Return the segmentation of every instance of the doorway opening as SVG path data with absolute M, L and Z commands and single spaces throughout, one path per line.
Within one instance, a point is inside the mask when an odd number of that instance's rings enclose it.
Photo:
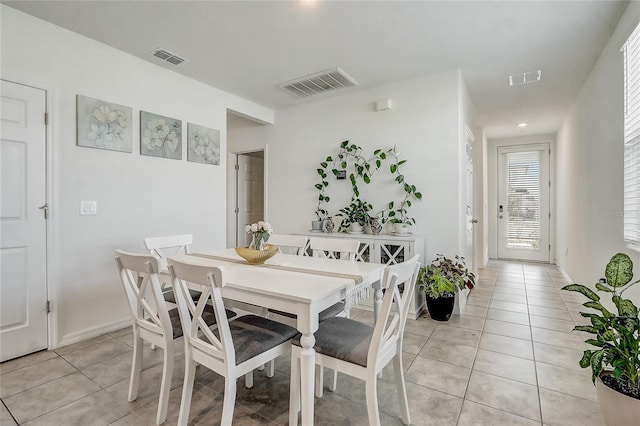
M 264 150 L 235 154 L 235 191 L 236 195 L 234 213 L 235 247 L 247 247 L 250 243 L 250 235 L 245 230 L 246 226 L 261 220 L 264 220 L 265 216 L 264 196 L 265 192 L 264 167 Z

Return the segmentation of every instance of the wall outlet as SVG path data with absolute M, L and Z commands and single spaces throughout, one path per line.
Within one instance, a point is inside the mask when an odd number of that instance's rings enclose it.
M 95 201 L 81 201 L 80 204 L 80 215 L 96 215 L 97 213 L 97 202 Z

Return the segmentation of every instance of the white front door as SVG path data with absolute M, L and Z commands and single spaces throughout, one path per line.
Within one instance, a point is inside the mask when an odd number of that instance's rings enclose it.
M 474 137 L 470 130 L 467 127 L 466 140 L 466 198 L 465 223 L 466 227 L 466 247 L 465 254 L 466 260 L 466 265 L 471 271 L 476 272 L 476 261 L 474 258 L 474 200 L 474 177 L 473 154 L 473 147 Z
M 498 147 L 498 258 L 549 262 L 550 252 L 549 218 L 550 214 L 549 195 L 550 191 L 549 158 L 549 144 L 536 144 L 534 145 L 508 146 Z
M 238 154 L 237 160 L 237 245 L 247 247 L 251 241 L 251 235 L 244 231 L 247 225 L 264 219 L 264 158 L 255 154 Z
M 45 210 L 41 209 L 46 203 L 46 139 L 45 122 L 46 100 L 45 91 L 1 80 L 0 93 L 1 97 L 0 120 L 0 270 L 0 362 L 47 348 L 47 328 L 46 235 Z

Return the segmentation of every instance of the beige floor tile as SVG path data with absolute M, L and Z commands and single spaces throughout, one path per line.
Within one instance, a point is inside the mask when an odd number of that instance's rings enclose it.
M 314 424 L 318 425 L 361 426 L 368 426 L 370 423 L 367 416 L 367 411 L 365 405 L 353 402 L 333 393 L 329 392 L 324 395 L 322 399 L 316 399 L 314 413 Z M 398 426 L 402 425 L 400 419 L 390 416 L 383 412 L 380 412 L 380 424 L 386 426 Z M 244 426 L 244 422 L 236 422 L 234 417 L 234 425 L 239 424 Z M 300 417 L 298 424 L 301 424 Z M 208 424 L 216 424 L 212 422 Z
M 11 414 L 2 402 L 0 402 L 0 426 L 17 426 L 17 424 Z
M 528 296 L 527 301 L 529 306 L 537 306 L 542 307 L 562 310 L 566 310 L 566 306 L 564 301 L 560 300 L 553 300 Z
M 481 332 L 457 327 L 450 326 L 445 324 L 440 324 L 430 337 L 433 338 L 447 341 L 451 343 L 476 347 L 480 339 Z
M 474 371 L 471 375 L 467 392 L 465 399 L 498 409 L 530 419 L 540 421 L 540 410 L 537 387 L 535 386 L 488 374 L 476 371 Z
M 485 323 L 484 332 L 495 334 L 527 340 L 531 340 L 531 334 L 529 325 L 524 325 L 513 323 L 488 319 Z
M 562 299 L 561 295 L 555 292 L 542 291 L 538 291 L 527 289 L 526 291 L 526 295 L 533 298 L 544 299 L 556 301 L 564 302 L 564 299 Z
M 522 303 L 518 303 L 508 302 L 497 300 L 491 300 L 489 307 L 491 309 L 497 309 L 506 311 L 522 313 L 527 314 L 528 312 L 526 304 Z
M 426 338 L 423 336 L 416 335 L 406 332 L 404 334 L 402 350 L 406 352 L 414 354 L 418 354 L 426 342 Z
M 487 333 L 483 333 L 479 346 L 480 348 L 522 358 L 533 360 L 533 354 L 532 343 L 531 341 Z
M 79 370 L 100 386 L 104 388 L 119 382 L 130 377 L 132 362 L 132 352 L 126 352 L 101 362 L 91 364 Z M 159 364 L 163 364 L 163 351 L 160 347 L 153 351 L 149 346 L 145 346 L 143 350 L 143 369 L 147 369 Z
M 536 362 L 536 368 L 538 379 L 538 385 L 542 388 L 548 389 L 597 402 L 596 390 L 591 380 L 591 372 L 587 369 L 580 371 L 538 362 Z
M 25 367 L 44 361 L 54 358 L 58 357 L 57 353 L 53 351 L 47 351 L 45 350 L 4 362 L 0 363 L 0 375 Z
M 477 317 L 468 315 L 452 315 L 449 321 L 447 321 L 447 325 L 462 328 L 478 331 L 482 331 L 485 322 L 484 318 Z
M 132 348 L 116 339 L 110 337 L 107 341 L 70 352 L 66 352 L 61 356 L 75 367 L 79 369 L 89 366 L 93 364 L 103 362 L 118 355 L 132 351 Z
M 463 315 L 480 317 L 481 318 L 485 318 L 487 314 L 488 309 L 487 307 L 483 307 L 466 304 L 464 308 L 462 310 Z
M 533 315 L 542 316 L 562 320 L 568 321 L 572 321 L 573 319 L 569 311 L 565 309 L 566 310 L 561 310 L 536 306 L 529 306 L 529 313 Z
M 463 402 L 463 399 L 425 387 L 420 386 L 412 383 L 407 383 L 407 394 L 410 412 L 411 424 L 418 426 L 440 426 L 455 425 Z M 384 402 L 380 405 L 380 410 L 395 418 L 400 418 L 400 413 L 397 395 L 395 393 L 389 397 L 384 398 Z
M 419 355 L 425 357 L 460 366 L 470 368 L 473 364 L 477 349 L 474 347 L 452 343 L 445 340 L 430 338 L 421 350 Z
M 523 325 L 529 325 L 529 317 L 527 314 L 515 312 L 505 311 L 497 309 L 492 309 L 490 308 L 487 313 L 487 319 L 491 319 L 496 320 L 515 323 Z
M 467 299 L 467 304 L 470 305 L 482 307 L 488 307 L 490 302 L 490 299 L 481 298 L 477 297 L 469 296 Z
M 79 372 L 77 372 L 51 381 L 4 399 L 5 403 L 17 421 L 21 424 L 29 420 L 33 419 L 83 397 L 100 390 L 100 387 Z
M 539 422 L 515 415 L 510 413 L 473 402 L 469 400 L 464 401 L 458 424 L 458 426 L 540 426 Z
M 500 287 L 496 286 L 494 289 L 494 297 L 496 293 L 497 294 L 508 294 L 520 296 L 526 296 L 526 290 L 521 288 L 516 288 L 500 286 Z
M 497 292 L 493 294 L 492 299 L 495 300 L 510 302 L 517 303 L 526 304 L 527 302 L 527 297 L 523 295 L 509 294 Z
M 405 326 L 405 331 L 412 334 L 422 336 L 426 338 L 430 336 L 437 326 L 439 322 L 433 320 L 432 321 L 427 312 L 420 317 L 416 320 L 408 319 Z
M 545 286 L 537 285 L 529 284 L 531 285 L 526 285 L 526 287 L 527 291 L 544 292 L 548 293 L 549 294 L 556 294 L 560 295 L 561 294 L 561 290 L 555 287 L 549 286 Z
M 492 291 L 486 290 L 484 290 L 478 287 L 472 289 L 470 295 L 471 296 L 472 295 L 475 297 L 491 299 L 492 293 Z
M 81 349 L 89 347 L 113 339 L 109 334 L 105 334 L 98 336 L 69 345 L 56 349 L 55 352 L 61 355 Z
M 536 377 L 536 373 L 533 361 L 504 354 L 485 350 L 479 348 L 473 367 L 473 371 L 478 371 L 534 385 L 537 385 Z
M 542 388 L 539 391 L 544 424 L 570 426 L 605 426 L 604 422 L 600 413 L 599 405 L 589 400 L 584 399 Z
M 535 315 L 530 315 L 531 327 L 542 328 L 561 332 L 570 333 L 573 329 L 576 324 L 572 321 L 560 320 L 552 318 L 539 316 Z
M 584 342 L 585 338 L 584 336 L 575 333 L 566 333 L 534 327 L 531 327 L 533 341 L 550 345 L 563 347 L 568 349 L 581 350 L 586 347 Z
M 431 359 L 418 356 L 409 369 L 405 376 L 406 381 L 453 395 L 459 397 L 464 397 L 467 384 L 471 370 L 470 369 Z
M 505 281 L 501 280 L 497 280 L 495 284 L 494 291 L 494 292 L 500 288 L 511 288 L 525 290 L 525 284 L 522 282 Z
M 579 366 L 579 362 L 582 357 L 583 353 L 582 351 L 544 344 L 537 342 L 533 342 L 535 361 L 580 371 L 584 370 Z
M 127 402 L 114 399 L 110 394 L 104 391 L 99 391 L 71 403 L 30 421 L 24 424 L 30 426 L 40 426 L 62 425 L 69 426 L 93 426 L 106 425 L 128 414 Z
M 70 374 L 74 373 L 76 369 L 63 359 L 58 357 L 18 369 L 2 375 L 0 382 L 0 396 L 4 398 L 18 393 Z

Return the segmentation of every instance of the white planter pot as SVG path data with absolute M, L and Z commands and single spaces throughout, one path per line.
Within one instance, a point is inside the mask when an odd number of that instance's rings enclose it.
M 606 424 L 610 426 L 630 426 L 639 424 L 640 420 L 640 400 L 627 396 L 612 389 L 607 386 L 601 381 L 599 376 L 596 381 L 596 389 L 601 412 Z
M 363 228 L 359 223 L 355 222 L 356 223 L 351 223 L 350 228 L 350 232 L 357 233 L 361 233 L 363 232 Z
M 399 235 L 404 235 L 408 234 L 410 229 L 410 225 L 402 223 L 396 223 L 394 226 L 394 232 Z

